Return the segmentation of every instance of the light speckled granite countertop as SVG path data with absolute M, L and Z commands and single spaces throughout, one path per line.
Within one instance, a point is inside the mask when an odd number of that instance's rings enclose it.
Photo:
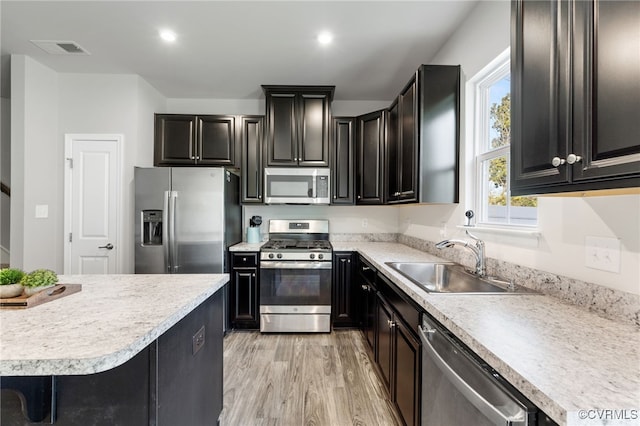
M 555 298 L 542 295 L 454 295 L 427 293 L 384 264 L 390 261 L 432 261 L 441 259 L 398 243 L 332 242 L 335 251 L 357 251 L 444 325 L 534 403 L 560 424 L 585 424 L 578 417 L 579 410 L 600 409 L 640 409 L 640 328 L 601 317 L 585 309 L 564 303 Z M 605 424 L 593 422 L 587 424 Z
M 178 274 L 168 275 L 61 275 L 58 283 L 79 283 L 83 285 L 81 292 L 28 309 L 0 311 L 0 375 L 11 376 L 36 375 L 74 375 L 98 373 L 118 366 L 130 359 L 183 318 L 229 281 L 229 274 Z
M 258 243 L 250 243 L 242 242 L 229 247 L 229 251 L 234 252 L 255 252 L 259 251 L 262 246 L 267 242 L 265 241 Z

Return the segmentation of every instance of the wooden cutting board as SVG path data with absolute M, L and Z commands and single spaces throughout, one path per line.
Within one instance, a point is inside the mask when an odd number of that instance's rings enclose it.
M 0 298 L 0 309 L 24 309 L 32 307 L 58 299 L 81 291 L 83 285 L 79 284 L 58 284 L 53 287 L 48 288 L 30 296 L 23 295 L 11 298 Z

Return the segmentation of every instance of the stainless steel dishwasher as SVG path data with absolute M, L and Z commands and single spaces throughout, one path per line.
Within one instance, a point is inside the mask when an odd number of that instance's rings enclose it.
M 477 426 L 500 425 L 505 426 L 536 425 L 537 408 L 489 367 L 477 358 L 443 327 L 424 314 L 419 335 L 422 341 L 422 426 L 472 425 Z

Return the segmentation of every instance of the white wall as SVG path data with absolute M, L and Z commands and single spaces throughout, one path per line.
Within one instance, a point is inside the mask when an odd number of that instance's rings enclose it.
M 579 198 L 566 197 L 544 197 L 539 199 L 539 229 L 542 235 L 539 241 L 530 238 L 510 237 L 487 234 L 481 234 L 487 243 L 487 256 L 640 295 L 640 196 L 636 195 Z M 510 2 L 494 2 L 484 1 L 479 3 L 466 20 L 429 63 L 461 64 L 464 75 L 468 80 L 510 45 Z M 400 233 L 434 241 L 443 240 L 443 226 L 446 237 L 464 237 L 463 232 L 455 227 L 464 223 L 464 210 L 473 207 L 471 195 L 462 186 L 461 191 L 461 204 L 456 206 L 405 206 L 399 210 Z M 622 259 L 620 273 L 605 272 L 585 267 L 585 236 L 611 237 L 621 239 Z M 470 141 L 470 126 L 463 126 L 461 159 L 466 160 L 468 151 L 464 145 Z M 471 165 L 467 162 L 462 169 L 461 182 L 472 181 L 467 175 Z M 468 122 L 469 113 L 466 102 L 461 111 L 468 111 L 463 123 Z
M 120 204 L 123 214 L 120 229 L 119 257 L 122 273 L 133 272 L 133 166 L 150 166 L 153 160 L 153 112 L 165 109 L 165 98 L 137 75 L 119 75 L 56 73 L 27 56 L 12 56 L 12 161 L 11 264 L 26 269 L 47 268 L 63 272 L 64 184 L 64 135 L 68 133 L 123 134 L 124 138 Z M 49 219 L 33 219 L 36 204 L 48 204 Z
M 0 110 L 0 181 L 11 188 L 11 150 L 10 148 L 11 144 L 10 140 L 11 136 L 10 127 L 10 99 L 1 97 Z M 0 264 L 9 264 L 10 235 L 10 204 L 11 200 L 9 196 L 2 194 L 0 196 Z
M 62 178 L 63 156 L 62 145 L 58 139 L 58 74 L 30 58 L 23 55 L 12 55 L 11 111 L 11 172 L 12 192 L 11 215 L 11 262 L 12 266 L 30 270 L 38 268 L 48 268 L 59 271 L 62 263 L 62 242 L 61 237 L 63 220 L 62 187 L 60 183 Z M 48 218 L 35 219 L 35 205 L 48 205 Z
M 261 115 L 265 115 L 265 99 L 263 95 L 256 99 L 185 99 L 169 98 L 166 102 L 166 110 L 157 112 L 195 114 L 228 114 Z M 372 101 L 342 101 L 338 100 L 332 102 L 332 116 L 356 116 L 388 107 L 392 100 Z
M 331 233 L 350 234 L 385 233 L 398 233 L 398 208 L 391 206 L 308 206 L 284 205 L 254 206 L 247 205 L 243 207 L 244 239 L 246 242 L 246 229 L 249 225 L 249 219 L 254 215 L 262 216 L 263 223 L 261 230 L 264 239 L 268 230 L 268 220 L 273 219 L 330 219 L 329 228 Z M 362 222 L 366 218 L 366 227 Z

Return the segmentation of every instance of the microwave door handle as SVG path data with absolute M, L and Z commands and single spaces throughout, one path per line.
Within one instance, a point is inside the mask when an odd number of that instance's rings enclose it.
M 315 199 L 317 195 L 317 189 L 316 184 L 317 186 L 317 181 L 318 177 L 315 175 L 314 174 L 312 181 L 312 191 L 311 198 Z

